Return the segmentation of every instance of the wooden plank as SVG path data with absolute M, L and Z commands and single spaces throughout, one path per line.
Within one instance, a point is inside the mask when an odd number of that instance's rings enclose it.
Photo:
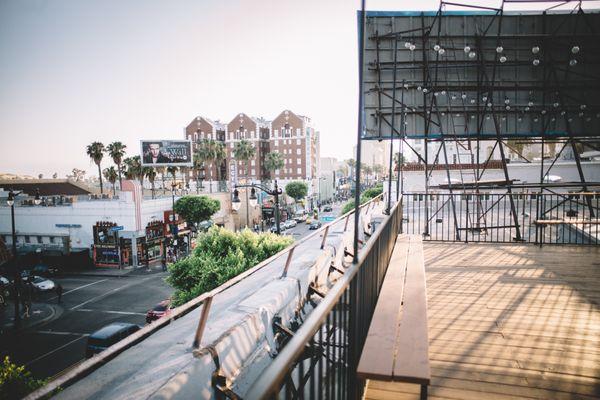
M 411 235 L 409 251 L 407 262 L 406 280 L 403 303 L 403 308 L 397 345 L 398 353 L 394 366 L 393 379 L 429 385 L 430 376 L 428 341 L 427 304 L 423 250 L 422 239 L 416 235 Z
M 404 279 L 409 246 L 409 237 L 405 235 L 398 235 L 387 270 L 362 352 L 357 370 L 357 376 L 361 379 L 377 379 L 388 380 L 392 378 L 398 324 L 404 287 Z

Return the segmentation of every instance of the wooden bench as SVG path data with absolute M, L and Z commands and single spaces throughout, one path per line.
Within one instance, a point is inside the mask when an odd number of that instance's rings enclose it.
M 369 379 L 373 380 L 415 383 L 421 385 L 421 399 L 427 399 L 427 389 L 430 382 L 430 369 L 428 351 L 427 303 L 422 239 L 417 235 L 398 235 L 394 248 L 362 352 L 357 371 L 358 379 L 362 381 Z

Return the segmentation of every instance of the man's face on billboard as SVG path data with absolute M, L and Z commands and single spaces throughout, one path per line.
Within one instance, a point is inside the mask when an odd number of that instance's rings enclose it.
M 156 143 L 152 143 L 154 144 L 150 144 L 149 147 L 150 153 L 151 153 L 153 158 L 157 158 L 159 154 L 160 150 L 160 145 Z

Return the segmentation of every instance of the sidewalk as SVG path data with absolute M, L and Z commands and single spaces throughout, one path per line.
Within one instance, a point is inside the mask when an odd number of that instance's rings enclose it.
M 145 275 L 162 272 L 160 260 L 150 264 L 149 270 L 146 266 L 139 266 L 136 268 L 129 266 L 120 269 L 118 268 L 104 268 L 100 267 L 88 270 L 76 271 L 70 271 L 63 274 L 66 276 L 72 275 L 81 276 L 115 277 L 123 277 Z
M 31 306 L 29 317 L 24 317 L 24 308 L 20 305 L 21 321 L 20 330 L 32 329 L 32 328 L 59 317 L 64 312 L 63 307 L 59 304 L 38 303 L 34 302 Z M 14 324 L 14 302 L 9 301 L 6 306 L 0 306 L 0 335 L 13 330 Z

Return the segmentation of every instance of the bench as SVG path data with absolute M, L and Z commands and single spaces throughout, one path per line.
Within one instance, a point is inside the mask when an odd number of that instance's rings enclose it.
M 421 399 L 427 399 L 427 389 L 430 382 L 430 371 L 428 347 L 427 306 L 423 250 L 422 241 L 420 235 L 407 235 L 401 234 L 397 238 L 379 296 L 359 362 L 357 370 L 357 378 L 363 382 L 368 379 L 374 380 L 413 383 L 421 385 Z

